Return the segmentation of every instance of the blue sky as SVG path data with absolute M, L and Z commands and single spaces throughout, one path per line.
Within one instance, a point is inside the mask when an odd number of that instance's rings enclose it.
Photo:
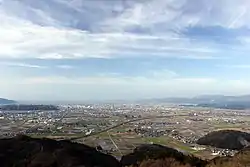
M 250 1 L 244 0 L 107 0 L 0 0 L 0 78 L 0 96 L 20 100 L 68 100 L 73 101 L 87 100 L 130 99 L 177 96 L 193 96 L 203 94 L 227 94 L 234 95 L 250 93 L 249 83 L 250 79 Z

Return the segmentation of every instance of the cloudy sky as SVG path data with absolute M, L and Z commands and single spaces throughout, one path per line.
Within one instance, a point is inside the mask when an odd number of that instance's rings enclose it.
M 250 94 L 250 0 L 245 0 L 0 0 L 0 96 L 20 100 L 82 100 L 129 99 L 176 96 L 193 96 L 201 94 Z

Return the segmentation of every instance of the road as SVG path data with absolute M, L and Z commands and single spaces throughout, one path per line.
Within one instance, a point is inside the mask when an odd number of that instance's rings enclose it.
M 75 137 L 73 137 L 67 140 L 76 140 L 92 136 L 100 134 L 108 131 L 119 127 L 130 123 L 144 120 L 154 119 L 165 118 L 169 118 L 177 116 L 179 117 L 180 116 L 189 116 L 187 115 L 170 115 L 166 116 L 161 116 L 149 117 L 139 118 L 123 122 L 114 126 L 110 127 L 100 131 L 91 133 L 91 134 L 81 136 Z

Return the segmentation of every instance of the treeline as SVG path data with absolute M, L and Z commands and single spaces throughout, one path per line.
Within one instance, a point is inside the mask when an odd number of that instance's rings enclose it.
M 44 111 L 58 110 L 58 107 L 53 105 L 2 105 L 4 106 L 0 106 L 0 110 L 5 111 L 35 111 L 44 110 L 42 111 L 46 110 Z

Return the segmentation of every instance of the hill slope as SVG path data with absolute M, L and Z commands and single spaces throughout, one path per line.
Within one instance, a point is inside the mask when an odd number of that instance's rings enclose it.
M 139 167 L 156 166 L 154 167 L 161 166 L 166 166 L 172 167 L 176 166 L 181 167 L 190 167 L 188 166 L 199 167 L 204 166 L 208 163 L 196 157 L 188 155 L 184 155 L 183 153 L 177 151 L 177 150 L 163 146 L 154 144 L 155 145 L 142 145 L 136 148 L 133 153 L 127 155 L 122 157 L 121 162 L 122 166 L 137 167 L 139 163 Z
M 0 105 L 9 104 L 15 104 L 17 102 L 15 101 L 2 98 L 0 98 Z
M 53 105 L 30 105 L 18 104 L 20 105 L 14 104 L 15 105 L 11 104 L 9 105 L 4 105 L 0 106 L 0 110 L 5 111 L 36 111 L 40 110 L 47 111 L 58 110 L 58 107 Z
M 8 139 L 0 139 L 0 166 L 3 167 L 75 167 L 237 167 L 243 167 L 250 166 L 250 148 L 245 148 L 233 157 L 219 157 L 209 161 L 202 160 L 191 155 L 185 155 L 173 149 L 159 145 L 142 145 L 136 148 L 133 153 L 123 156 L 120 162 L 110 155 L 106 155 L 97 151 L 93 148 L 82 144 L 74 143 L 67 141 L 57 141 L 49 139 L 36 139 L 25 136 L 20 136 Z
M 249 147 L 242 150 L 234 156 L 232 157 L 226 157 L 216 158 L 210 161 L 207 167 L 246 167 L 250 166 L 250 147 Z
M 250 144 L 250 134 L 244 132 L 231 130 L 221 130 L 223 131 L 218 131 L 212 132 L 199 139 L 197 142 L 197 144 L 204 145 L 214 146 L 214 147 L 226 149 L 238 150 L 242 149 Z
M 21 136 L 9 139 L 4 139 L 0 140 L 0 167 L 10 167 L 14 166 L 19 167 L 81 167 L 119 167 L 120 165 L 118 161 L 114 157 L 107 155 L 103 154 L 88 146 L 67 141 L 58 141 L 47 139 L 35 139 L 25 136 Z

